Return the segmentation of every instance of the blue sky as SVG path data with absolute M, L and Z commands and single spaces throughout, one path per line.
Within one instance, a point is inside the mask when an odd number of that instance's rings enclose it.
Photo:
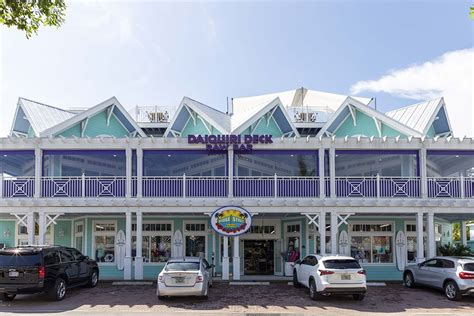
M 43 28 L 28 41 L 18 30 L 1 28 L 0 136 L 8 135 L 18 95 L 62 107 L 91 107 L 114 94 L 127 109 L 140 104 L 177 106 L 184 95 L 224 110 L 227 96 L 248 96 L 287 90 L 303 86 L 311 89 L 344 94 L 356 93 L 362 96 L 377 97 L 378 108 L 383 111 L 414 103 L 418 100 L 445 95 L 452 122 L 459 130 L 458 135 L 473 134 L 473 49 L 474 21 L 469 19 L 470 1 L 383 1 L 241 2 L 212 2 L 172 3 L 149 1 L 94 2 L 90 1 L 69 3 L 66 24 L 59 29 Z

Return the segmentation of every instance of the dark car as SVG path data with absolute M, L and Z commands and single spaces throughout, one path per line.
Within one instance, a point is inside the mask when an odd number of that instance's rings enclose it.
M 62 300 L 65 296 L 68 288 L 85 285 L 91 287 L 95 287 L 98 281 L 99 271 L 97 263 L 73 248 L 60 246 L 22 246 L 20 247 L 0 249 L 0 298 L 4 301 L 10 301 L 14 299 L 17 294 L 45 293 L 53 300 Z

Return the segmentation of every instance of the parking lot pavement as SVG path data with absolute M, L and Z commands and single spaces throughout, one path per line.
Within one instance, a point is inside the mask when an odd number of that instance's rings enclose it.
M 232 286 L 225 283 L 215 283 L 209 294 L 209 300 L 194 298 L 174 298 L 163 301 L 157 300 L 155 292 L 156 284 L 145 286 L 117 286 L 107 282 L 102 282 L 95 289 L 82 288 L 70 290 L 64 300 L 60 302 L 51 302 L 41 295 L 20 295 L 12 302 L 0 302 L 0 314 L 5 315 L 11 313 L 16 315 L 20 313 L 62 313 L 76 315 L 111 314 L 127 314 L 159 313 L 163 315 L 174 313 L 185 314 L 193 313 L 202 315 L 217 314 L 250 314 L 263 313 L 286 314 L 290 313 L 301 314 L 335 315 L 382 314 L 390 313 L 397 314 L 433 315 L 474 314 L 474 297 L 464 297 L 463 301 L 455 302 L 448 301 L 440 292 L 428 289 L 406 289 L 400 284 L 390 284 L 384 287 L 369 287 L 365 301 L 353 301 L 351 296 L 337 297 L 325 297 L 318 301 L 310 300 L 307 292 L 304 288 L 297 289 L 285 283 L 276 283 L 268 285 L 236 285 Z

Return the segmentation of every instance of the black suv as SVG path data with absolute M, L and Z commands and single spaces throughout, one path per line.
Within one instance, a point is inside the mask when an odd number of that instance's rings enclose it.
M 52 300 L 61 300 L 65 297 L 67 288 L 84 285 L 91 287 L 95 287 L 98 281 L 99 271 L 97 263 L 73 248 L 60 246 L 23 246 L 14 248 L 8 248 L 0 250 L 0 298 L 4 301 L 10 301 L 14 299 L 17 294 L 27 294 L 45 292 Z

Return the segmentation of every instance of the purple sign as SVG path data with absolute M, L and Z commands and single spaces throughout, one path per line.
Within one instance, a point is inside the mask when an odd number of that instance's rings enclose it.
M 269 144 L 273 143 L 272 135 L 188 135 L 188 144 L 202 144 L 206 145 L 206 150 L 211 151 L 227 151 L 230 145 L 236 151 L 244 152 L 253 151 L 253 144 Z

